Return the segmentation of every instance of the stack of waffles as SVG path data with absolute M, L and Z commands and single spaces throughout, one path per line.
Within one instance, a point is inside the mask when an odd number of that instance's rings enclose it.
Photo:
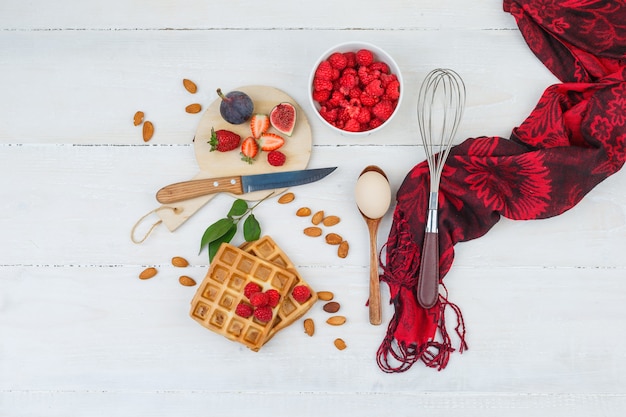
M 250 242 L 238 247 L 228 244 L 222 244 L 210 265 L 209 270 L 192 300 L 190 313 L 191 317 L 205 327 L 234 341 L 240 342 L 256 352 L 279 331 L 283 329 L 304 315 L 317 300 L 317 295 L 298 273 L 293 264 L 285 254 L 268 235 L 254 242 Z M 247 301 L 243 291 L 248 283 L 256 283 L 264 292 L 274 288 L 280 295 L 280 302 L 273 309 L 272 320 L 263 323 L 252 316 L 248 318 L 241 317 L 235 313 L 238 303 Z M 311 290 L 311 296 L 301 304 L 292 297 L 293 287 L 306 284 Z

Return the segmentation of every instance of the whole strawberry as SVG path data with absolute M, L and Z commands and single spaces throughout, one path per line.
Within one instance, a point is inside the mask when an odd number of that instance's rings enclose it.
M 241 141 L 241 136 L 231 131 L 225 129 L 221 129 L 216 131 L 213 127 L 211 130 L 211 137 L 208 142 L 211 146 L 210 152 L 211 151 L 227 152 L 238 148 Z

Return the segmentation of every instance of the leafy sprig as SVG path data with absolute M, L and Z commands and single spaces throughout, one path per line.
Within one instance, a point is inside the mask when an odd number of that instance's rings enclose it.
M 241 199 L 236 199 L 233 203 L 225 218 L 221 218 L 209 226 L 205 231 L 201 239 L 200 252 L 206 247 L 208 247 L 209 260 L 212 261 L 222 243 L 229 243 L 237 233 L 239 222 L 244 218 L 243 227 L 243 233 L 244 239 L 248 242 L 254 241 L 259 239 L 261 234 L 261 225 L 252 212 L 259 204 L 272 195 L 271 193 L 250 207 L 246 201 Z

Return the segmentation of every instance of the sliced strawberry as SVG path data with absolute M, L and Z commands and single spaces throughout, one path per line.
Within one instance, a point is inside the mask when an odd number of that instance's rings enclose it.
M 272 151 L 278 149 L 284 145 L 285 140 L 282 136 L 272 133 L 263 133 L 260 138 L 259 142 L 262 151 Z
M 251 118 L 250 125 L 252 136 L 256 139 L 260 138 L 263 133 L 267 132 L 270 126 L 270 120 L 268 115 L 264 114 L 254 114 Z
M 250 164 L 254 163 L 254 159 L 257 155 L 259 150 L 259 145 L 254 137 L 250 136 L 244 140 L 241 146 L 241 152 L 242 160 Z

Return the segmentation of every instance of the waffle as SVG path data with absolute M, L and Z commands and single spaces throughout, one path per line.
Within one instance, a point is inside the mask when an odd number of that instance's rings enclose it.
M 257 257 L 239 248 L 226 243 L 221 245 L 213 260 L 205 277 L 192 300 L 190 313 L 191 317 L 205 327 L 234 341 L 242 343 L 254 351 L 258 351 L 269 338 L 270 332 L 281 314 L 282 303 L 273 309 L 273 319 L 264 324 L 253 317 L 244 318 L 235 314 L 236 308 L 240 301 L 247 301 L 242 291 L 248 283 L 253 282 L 259 285 L 263 291 L 274 289 L 278 291 L 281 296 L 281 301 L 286 300 L 296 279 L 296 275 L 273 263 Z
M 278 316 L 271 329 L 267 340 L 271 339 L 275 334 L 303 316 L 317 301 L 317 294 L 299 274 L 291 261 L 274 241 L 268 236 L 264 236 L 259 240 L 241 245 L 242 249 L 258 258 L 266 260 L 285 269 L 295 275 L 295 279 L 288 292 L 287 297 L 282 299 L 279 305 Z M 297 302 L 291 295 L 291 290 L 298 285 L 307 285 L 311 290 L 311 297 L 303 303 Z

